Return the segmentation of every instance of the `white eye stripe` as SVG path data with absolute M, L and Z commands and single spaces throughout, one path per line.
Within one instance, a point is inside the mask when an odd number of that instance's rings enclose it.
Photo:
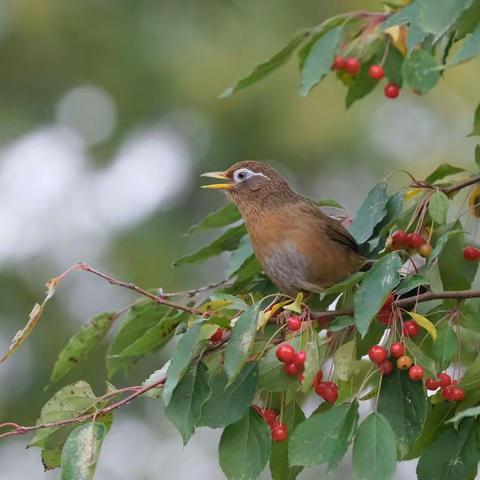
M 254 176 L 260 176 L 270 180 L 267 176 L 262 173 L 256 172 L 254 172 L 246 168 L 243 168 L 236 170 L 233 175 L 233 179 L 235 183 L 240 183 Z

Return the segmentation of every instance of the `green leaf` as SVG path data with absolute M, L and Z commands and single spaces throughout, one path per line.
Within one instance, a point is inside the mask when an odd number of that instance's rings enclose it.
M 429 203 L 428 208 L 429 213 L 432 220 L 438 224 L 441 225 L 445 224 L 447 219 L 447 215 L 450 203 L 448 198 L 442 191 L 438 191 L 433 194 Z
M 252 480 L 257 478 L 261 474 L 265 467 L 269 458 L 271 445 L 271 435 L 270 430 L 263 418 L 254 410 L 250 409 L 242 419 L 235 423 L 225 428 L 221 437 L 219 448 L 219 459 L 222 470 L 228 480 Z
M 478 168 L 480 168 L 480 145 L 477 145 L 475 148 L 474 156 L 475 160 L 475 163 Z
M 444 290 L 467 290 L 469 289 L 477 271 L 478 266 L 478 262 L 466 261 L 461 253 L 466 244 L 463 236 L 451 236 L 446 243 L 442 253 L 439 257 L 439 270 Z M 461 225 L 458 221 L 454 228 L 460 229 Z
M 389 480 L 393 478 L 396 470 L 396 444 L 395 435 L 390 425 L 384 416 L 378 413 L 372 413 L 360 424 L 355 439 L 353 447 L 353 468 L 358 478 L 364 480 Z
M 449 324 L 447 324 L 438 329 L 438 335 L 437 339 L 433 344 L 433 351 L 435 359 L 439 366 L 439 371 L 442 371 L 448 367 L 456 354 L 457 348 L 457 338 L 455 332 Z
M 59 355 L 54 365 L 50 381 L 52 383 L 56 383 L 88 355 L 89 352 L 101 341 L 112 325 L 114 321 L 118 318 L 118 314 L 114 312 L 108 312 L 95 316 L 88 324 L 84 326 L 70 339 L 68 343 Z
M 82 414 L 92 411 L 98 400 L 88 383 L 84 381 L 80 381 L 64 387 L 53 395 L 42 408 L 37 424 L 47 423 L 70 419 Z M 56 468 L 60 466 L 61 453 L 66 440 L 68 436 L 79 424 L 73 424 L 62 427 L 54 428 L 46 428 L 38 430 L 29 445 L 41 448 L 42 461 L 46 470 Z M 112 422 L 112 414 L 101 417 L 98 421 L 104 424 L 108 430 Z
M 333 357 L 336 378 L 340 380 L 347 381 L 351 376 L 355 361 L 356 355 L 356 338 L 340 346 L 336 351 Z
M 403 460 L 408 460 L 419 457 L 438 435 L 446 420 L 454 409 L 455 405 L 448 402 L 441 402 L 429 406 L 429 410 L 427 415 L 421 435 L 417 438 L 408 454 L 403 457 Z
M 419 50 L 415 50 L 410 53 L 403 64 L 403 76 L 404 80 L 411 88 L 420 92 L 425 93 L 435 86 L 440 77 L 440 71 L 434 57 L 426 50 L 421 49 Z
M 173 393 L 179 382 L 186 372 L 191 361 L 195 354 L 196 346 L 199 338 L 201 323 L 196 323 L 181 336 L 176 348 L 167 372 L 167 379 L 163 391 L 163 400 L 166 407 L 169 405 Z
M 423 285 L 429 285 L 430 281 L 424 276 L 417 274 L 415 274 L 410 276 L 402 278 L 399 283 L 397 288 L 395 289 L 395 293 L 399 296 L 408 292 L 414 289 Z
M 355 433 L 358 419 L 358 404 L 355 400 L 353 403 L 335 406 L 322 413 L 311 416 L 297 427 L 290 439 L 289 446 L 289 465 L 313 466 L 328 462 L 329 471 L 335 469 L 338 465 L 347 451 Z
M 98 422 L 92 422 L 76 428 L 69 436 L 65 443 L 61 456 L 61 480 L 92 480 L 94 475 L 102 444 L 107 432 L 105 425 Z
M 445 163 L 443 163 L 436 168 L 425 180 L 425 183 L 432 184 L 449 176 L 455 175 L 465 171 L 465 169 Z
M 346 108 L 350 108 L 356 101 L 364 97 L 374 90 L 379 83 L 377 79 L 372 79 L 368 73 L 368 71 L 373 62 L 363 63 L 359 73 L 354 79 L 352 83 L 349 85 L 347 93 L 345 100 Z
M 239 316 L 231 333 L 230 338 L 226 346 L 224 364 L 226 373 L 230 384 L 238 376 L 251 352 L 257 328 L 259 311 L 259 305 L 256 303 Z
M 211 396 L 203 406 L 200 417 L 197 422 L 197 426 L 206 426 L 212 428 L 222 428 L 236 422 L 244 416 L 252 403 L 256 390 L 259 376 L 257 363 L 252 362 L 245 365 L 240 374 L 231 385 L 227 386 L 228 380 L 226 375 L 223 371 L 210 377 L 209 384 L 211 391 Z
M 415 363 L 421 365 L 424 369 L 428 376 L 435 378 L 436 374 L 435 362 L 429 357 L 415 344 L 411 338 L 405 336 L 404 341 L 405 345 L 412 356 L 413 356 Z
M 410 379 L 407 371 L 401 370 L 394 365 L 394 369 L 391 375 L 383 376 L 382 380 L 378 405 L 378 412 L 382 414 L 387 419 L 395 434 L 397 439 L 399 452 L 402 457 L 407 453 L 415 440 L 421 433 L 427 412 L 427 402 L 422 382 L 415 382 Z
M 284 442 L 272 442 L 270 458 L 270 469 L 272 480 L 294 480 L 302 470 L 304 468 L 297 466 L 289 466 L 288 459 L 288 451 L 291 435 Z M 289 433 L 293 432 L 298 424 L 304 421 L 305 417 L 303 412 L 297 403 L 293 402 L 285 406 L 283 414 L 283 422 L 287 427 Z
M 460 385 L 467 393 L 473 391 L 478 391 L 480 384 L 480 353 L 476 358 L 470 365 L 460 381 Z
M 319 338 L 316 334 L 312 340 L 308 340 L 304 348 L 306 355 L 305 368 L 303 374 L 304 377 L 301 386 L 301 390 L 303 393 L 307 393 L 311 390 L 316 374 L 317 374 L 322 356 L 327 354 L 326 349 L 326 343 L 319 345 Z
M 420 25 L 424 31 L 431 33 L 437 36 L 437 38 L 448 30 L 455 22 L 464 10 L 470 6 L 473 0 L 457 0 L 453 1 L 449 0 L 418 0 L 419 5 L 419 19 Z
M 435 246 L 429 259 L 429 263 L 431 263 L 441 255 L 449 239 L 453 237 L 463 235 L 464 231 L 460 229 L 454 229 L 456 230 L 451 230 L 444 233 L 436 240 Z
M 361 206 L 355 218 L 350 226 L 350 232 L 360 245 L 369 239 L 373 233 L 376 225 L 384 218 L 387 212 L 386 205 L 388 198 L 386 182 L 382 181 L 373 188 L 369 193 L 366 199 Z
M 403 79 L 402 68 L 404 61 L 404 57 L 402 53 L 391 43 L 383 66 L 384 68 L 386 78 L 388 79 L 390 83 L 394 83 L 400 87 L 402 87 L 403 83 Z
M 229 278 L 235 274 L 242 266 L 254 253 L 252 244 L 249 236 L 244 236 L 240 241 L 238 249 L 232 252 L 229 265 L 226 274 L 227 278 Z
M 339 26 L 329 31 L 320 37 L 314 44 L 309 52 L 301 71 L 300 86 L 300 95 L 306 96 L 314 86 L 318 84 L 330 71 L 336 53 L 339 47 L 343 33 L 343 27 Z
M 477 439 L 478 435 L 478 426 L 473 417 L 462 421 L 459 426 L 458 431 L 452 426 L 445 427 L 437 438 L 428 446 L 418 462 L 417 469 L 417 480 L 457 480 L 471 478 L 472 472 L 476 471 L 477 465 L 480 459 Z
M 243 224 L 228 230 L 210 244 L 191 254 L 185 256 L 174 262 L 173 266 L 179 266 L 187 264 L 192 264 L 201 263 L 211 258 L 219 255 L 226 251 L 232 251 L 237 249 L 241 240 L 246 234 L 246 226 Z
M 208 375 L 207 368 L 203 363 L 199 362 L 191 365 L 184 377 L 180 380 L 172 395 L 171 400 L 165 410 L 166 417 L 177 427 L 182 436 L 184 445 L 186 444 L 195 431 L 195 425 L 201 415 L 202 408 L 210 396 L 211 392 L 208 381 Z
M 480 136 L 480 103 L 476 108 L 474 116 L 473 127 L 471 133 L 467 136 Z
M 342 293 L 346 290 L 351 288 L 358 284 L 363 277 L 365 273 L 363 272 L 355 272 L 344 280 L 328 288 L 319 295 L 322 300 L 326 297 L 333 294 Z
M 473 417 L 478 417 L 480 414 L 480 405 L 477 405 L 477 406 L 469 408 L 465 410 L 459 412 L 453 417 L 446 422 L 444 423 L 457 423 L 464 419 L 464 418 Z
M 236 82 L 236 83 L 222 92 L 220 98 L 228 97 L 234 93 L 255 83 L 264 78 L 272 72 L 286 63 L 294 52 L 306 38 L 308 32 L 304 31 L 299 31 L 285 47 L 268 60 L 256 66 L 252 72 L 245 77 Z
M 165 306 L 152 301 L 146 301 L 134 305 L 122 322 L 118 331 L 107 352 L 106 362 L 109 379 L 121 368 L 126 368 L 132 365 L 140 356 L 162 347 L 171 339 L 176 328 L 185 316 Z
M 385 30 L 393 26 L 407 24 L 411 23 L 415 20 L 418 15 L 419 1 L 413 2 L 396 12 L 391 15 L 381 24 L 381 29 Z
M 299 384 L 297 377 L 288 375 L 283 371 L 284 365 L 276 357 L 275 352 L 276 348 L 272 348 L 259 360 L 259 388 L 260 388 L 269 392 L 280 392 L 286 390 L 296 390 Z M 299 340 L 287 342 L 296 349 L 299 345 Z
M 398 271 L 402 263 L 399 255 L 394 252 L 379 259 L 370 271 L 366 273 L 360 286 L 354 296 L 354 316 L 358 331 L 364 338 L 372 320 L 384 304 L 389 294 L 399 282 L 400 278 Z
M 202 220 L 198 223 L 190 227 L 187 233 L 188 235 L 208 231 L 214 229 L 225 227 L 240 220 L 242 218 L 238 209 L 234 203 L 229 202 L 223 207 L 216 211 L 209 214 Z

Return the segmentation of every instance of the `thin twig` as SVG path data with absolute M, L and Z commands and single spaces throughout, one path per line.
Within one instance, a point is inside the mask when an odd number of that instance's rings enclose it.
M 0 424 L 0 429 L 7 427 L 13 427 L 13 429 L 2 434 L 0 434 L 0 439 L 16 435 L 21 435 L 44 428 L 58 428 L 69 424 L 80 423 L 95 418 L 95 419 L 104 416 L 114 410 L 119 408 L 156 387 L 157 388 L 164 384 L 167 378 L 165 378 L 146 386 L 141 387 L 134 392 L 123 399 L 108 406 L 91 413 L 81 415 L 68 419 L 29 426 L 23 426 L 10 422 Z
M 114 278 L 89 266 L 88 264 L 82 262 L 78 264 L 77 268 L 80 270 L 91 273 L 105 279 L 108 283 L 135 291 L 141 295 L 150 299 L 159 304 L 168 306 L 176 310 L 184 311 L 185 312 L 203 316 L 208 316 L 209 312 L 203 312 L 196 308 L 183 305 L 168 300 L 162 296 L 156 295 L 132 283 L 121 281 Z

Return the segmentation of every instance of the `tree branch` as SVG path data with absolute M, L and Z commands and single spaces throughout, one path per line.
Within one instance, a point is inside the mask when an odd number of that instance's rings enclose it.
M 480 175 L 474 175 L 467 179 L 450 185 L 445 187 L 440 187 L 426 183 L 425 181 L 417 180 L 410 185 L 415 188 L 422 188 L 432 190 L 438 189 L 447 195 L 451 195 L 463 189 L 480 182 Z
M 468 290 L 464 291 L 448 291 L 436 293 L 432 292 L 428 292 L 412 297 L 397 300 L 392 303 L 393 307 L 402 308 L 406 309 L 420 303 L 434 300 L 451 299 L 457 299 L 459 300 L 473 298 L 480 298 L 480 291 L 476 290 Z M 312 317 L 313 320 L 320 321 L 323 319 L 328 319 L 339 316 L 349 316 L 354 314 L 353 308 L 348 309 L 332 310 L 321 312 L 316 312 Z
M 16 435 L 21 435 L 44 428 L 58 428 L 69 424 L 80 423 L 91 419 L 95 419 L 104 416 L 114 410 L 119 408 L 140 396 L 153 389 L 164 385 L 166 378 L 164 378 L 152 384 L 140 387 L 131 394 L 119 401 L 89 414 L 84 414 L 68 419 L 52 422 L 30 426 L 24 426 L 11 422 L 4 423 L 0 424 L 0 429 L 10 427 L 14 428 L 0 435 L 0 439 Z M 127 386 L 127 389 L 122 389 L 113 393 L 121 393 L 132 388 Z

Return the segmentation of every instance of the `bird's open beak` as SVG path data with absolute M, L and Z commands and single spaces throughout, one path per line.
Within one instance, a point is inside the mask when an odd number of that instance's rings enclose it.
M 223 189 L 227 190 L 232 188 L 233 185 L 230 181 L 229 183 L 225 183 L 211 184 L 202 186 L 202 188 L 211 189 Z M 204 173 L 200 176 L 205 177 L 218 179 L 225 180 L 229 180 L 225 173 L 223 172 L 206 172 L 208 173 Z

